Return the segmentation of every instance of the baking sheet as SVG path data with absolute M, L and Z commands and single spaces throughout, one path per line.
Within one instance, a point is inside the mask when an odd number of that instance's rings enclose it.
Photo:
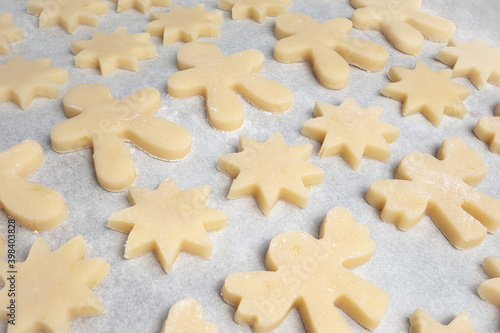
M 138 175 L 135 185 L 154 189 L 167 177 L 173 178 L 182 189 L 208 184 L 213 188 L 207 204 L 228 214 L 227 228 L 209 234 L 213 245 L 212 259 L 208 260 L 184 253 L 179 256 L 170 274 L 166 274 L 152 254 L 129 260 L 122 258 L 127 235 L 105 227 L 110 213 L 129 207 L 126 191 L 114 193 L 103 190 L 96 182 L 90 148 L 61 155 L 50 148 L 49 132 L 55 124 L 66 119 L 61 100 L 35 99 L 26 111 L 11 103 L 0 104 L 0 152 L 24 140 L 33 139 L 42 145 L 45 156 L 45 164 L 29 178 L 59 191 L 68 205 L 68 217 L 58 228 L 36 235 L 22 227 L 17 228 L 17 261 L 24 261 L 35 238 L 42 236 L 53 251 L 76 235 L 82 235 L 87 243 L 86 258 L 103 257 L 111 264 L 111 273 L 93 290 L 108 311 L 104 315 L 74 319 L 71 332 L 159 332 L 170 307 L 178 300 L 188 297 L 197 299 L 203 306 L 206 319 L 217 323 L 221 332 L 251 332 L 250 327 L 237 325 L 233 320 L 235 308 L 225 303 L 218 294 L 226 277 L 233 272 L 264 270 L 264 256 L 272 237 L 285 230 L 303 230 L 317 237 L 324 217 L 332 207 L 343 206 L 351 210 L 356 220 L 369 226 L 371 237 L 378 245 L 370 261 L 352 271 L 390 293 L 390 303 L 377 332 L 404 332 L 408 330 L 408 318 L 416 308 L 422 308 L 441 323 L 447 323 L 463 310 L 469 311 L 476 332 L 495 332 L 500 326 L 500 310 L 479 298 L 475 290 L 487 278 L 480 265 L 486 255 L 500 256 L 499 235 L 488 235 L 478 248 L 457 251 L 445 238 L 427 216 L 412 230 L 405 232 L 381 221 L 376 210 L 363 199 L 371 182 L 376 179 L 391 179 L 402 157 L 416 150 L 434 155 L 445 137 L 458 134 L 473 149 L 480 151 L 490 170 L 478 189 L 500 200 L 500 155 L 489 152 L 486 144 L 475 137 L 472 131 L 479 117 L 493 115 L 494 108 L 500 101 L 500 88 L 487 84 L 480 92 L 466 79 L 452 79 L 472 89 L 466 104 L 469 114 L 462 120 L 445 116 L 440 126 L 435 127 L 421 115 L 402 118 L 400 102 L 381 96 L 380 91 L 388 82 L 387 73 L 392 64 L 413 68 L 417 60 L 422 60 L 434 70 L 449 68 L 435 59 L 436 52 L 445 45 L 424 41 L 421 54 L 414 56 L 405 55 L 394 49 L 379 32 L 352 30 L 352 36 L 369 39 L 386 47 L 391 52 L 387 65 L 381 72 L 371 74 L 351 66 L 350 84 L 343 90 L 328 90 L 317 83 L 309 65 L 305 63 L 283 64 L 273 60 L 275 18 L 268 18 L 261 24 L 249 19 L 234 21 L 225 10 L 220 37 L 199 39 L 219 45 L 225 55 L 254 47 L 265 54 L 265 62 L 261 75 L 285 84 L 294 91 L 293 108 L 282 114 L 270 114 L 257 109 L 244 101 L 245 123 L 241 129 L 227 133 L 216 130 L 206 121 L 205 104 L 202 98 L 174 99 L 166 93 L 167 78 L 176 71 L 176 53 L 183 43 L 162 46 L 161 38 L 152 38 L 158 50 L 158 57 L 139 63 L 139 72 L 118 70 L 103 78 L 97 69 L 76 69 L 70 46 L 71 41 L 91 38 L 92 30 L 111 32 L 125 24 L 130 33 L 142 32 L 150 17 L 134 10 L 116 14 L 116 4 L 109 2 L 110 12 L 99 17 L 99 28 L 81 26 L 71 35 L 59 27 L 38 29 L 38 18 L 26 13 L 26 0 L 1 0 L 0 11 L 13 13 L 15 25 L 22 28 L 25 39 L 9 45 L 13 55 L 19 54 L 29 61 L 43 57 L 53 58 L 53 65 L 69 70 L 69 81 L 60 86 L 62 94 L 75 85 L 92 82 L 108 85 L 116 98 L 123 98 L 144 87 L 155 87 L 161 92 L 162 106 L 155 115 L 184 125 L 193 135 L 193 149 L 185 159 L 175 162 L 159 161 L 130 145 Z M 309 189 L 309 204 L 305 210 L 281 201 L 266 218 L 252 198 L 230 200 L 226 198 L 232 180 L 216 169 L 218 156 L 236 151 L 241 133 L 262 141 L 277 131 L 281 132 L 288 144 L 312 144 L 314 148 L 310 161 L 326 171 L 325 183 Z M 399 140 L 391 145 L 392 154 L 388 164 L 364 158 L 358 171 L 354 171 L 339 157 L 320 158 L 317 153 L 321 144 L 299 134 L 302 124 L 313 116 L 314 102 L 319 101 L 337 105 L 349 94 L 361 106 L 382 105 L 385 109 L 381 119 L 402 129 Z M 495 0 L 439 0 L 423 2 L 422 11 L 443 16 L 457 25 L 455 37 L 468 41 L 481 36 L 489 46 L 500 46 L 500 3 Z M 293 3 L 287 11 L 307 13 L 319 22 L 335 17 L 351 17 L 353 9 L 347 0 L 300 0 Z M 275 332 L 305 332 L 304 326 L 297 311 L 293 310 Z M 353 332 L 367 332 L 364 328 L 342 313 Z M 8 219 L 2 210 L 0 214 L 0 232 L 5 235 Z M 172 0 L 173 4 L 189 7 L 199 2 L 194 0 Z M 216 0 L 207 0 L 207 10 L 217 10 Z M 0 63 L 5 63 L 10 56 L 0 56 Z M 157 7 L 151 11 L 168 10 Z

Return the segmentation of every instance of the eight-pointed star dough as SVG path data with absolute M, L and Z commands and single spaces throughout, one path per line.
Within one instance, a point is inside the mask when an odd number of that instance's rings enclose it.
M 421 112 L 435 127 L 440 124 L 444 114 L 462 119 L 466 116 L 467 110 L 462 100 L 466 100 L 470 93 L 470 89 L 451 81 L 452 69 L 445 69 L 437 71 L 432 71 L 423 61 L 418 61 L 413 70 L 398 66 L 392 66 L 389 71 L 389 77 L 393 82 L 385 86 L 381 91 L 383 95 L 394 99 L 403 102 L 402 111 L 402 116 L 409 116 Z
M 205 11 L 205 4 L 201 3 L 188 8 L 186 8 L 175 4 L 169 12 L 157 12 L 151 13 L 151 22 L 146 25 L 145 31 L 156 37 L 163 37 L 163 45 L 167 45 L 178 41 L 189 42 L 196 41 L 200 37 L 215 37 L 219 36 L 219 26 L 223 20 L 221 11 Z
M 322 157 L 340 154 L 344 159 L 354 170 L 358 169 L 363 156 L 370 157 L 385 162 L 388 160 L 391 153 L 388 143 L 396 141 L 399 135 L 400 131 L 397 127 L 383 122 L 379 120 L 384 108 L 380 106 L 374 106 L 366 108 L 360 108 L 352 98 L 347 96 L 340 106 L 335 106 L 321 102 L 316 102 L 314 113 L 316 117 L 305 122 L 302 128 L 302 134 L 323 143 L 318 154 Z
M 163 325 L 161 333 L 217 333 L 218 329 L 215 323 L 204 320 L 203 315 L 203 309 L 200 303 L 193 299 L 182 299 L 174 304 L 170 309 L 168 316 Z
M 291 4 L 291 0 L 218 0 L 218 7 L 223 10 L 231 11 L 232 19 L 236 20 L 250 18 L 260 23 L 264 21 L 266 17 L 273 17 L 277 16 L 285 11 L 287 7 Z
M 308 199 L 306 187 L 323 183 L 324 171 L 318 167 L 308 162 L 312 151 L 312 145 L 307 144 L 288 146 L 280 133 L 275 133 L 266 142 L 260 142 L 243 135 L 240 136 L 239 145 L 239 152 L 225 155 L 219 157 L 218 169 L 227 175 L 234 179 L 227 198 L 236 198 L 250 196 L 254 196 L 263 214 L 268 215 L 278 200 L 282 199 L 302 208 L 306 207 Z
M 52 60 L 49 58 L 40 58 L 30 62 L 26 61 L 19 55 L 15 55 L 5 64 L 0 66 L 0 104 L 9 101 L 13 102 L 23 109 L 27 108 L 35 97 L 60 98 L 60 93 L 58 85 L 68 81 L 68 72 L 64 69 L 56 67 L 52 67 Z
M 15 294 L 16 306 L 15 325 L 8 325 L 8 332 L 69 332 L 71 321 L 76 317 L 98 315 L 106 311 L 97 297 L 91 290 L 103 280 L 109 272 L 111 266 L 102 258 L 85 259 L 85 242 L 82 236 L 77 236 L 67 242 L 56 250 L 50 251 L 43 238 L 37 238 L 33 244 L 26 260 L 15 264 Z M 3 260 L 0 264 L 0 279 L 4 286 L 0 293 L 0 317 L 4 320 L 8 320 L 8 306 L 12 298 L 8 296 L 10 281 L 6 279 L 13 275 L 7 262 Z
M 80 68 L 88 68 L 99 67 L 102 75 L 106 76 L 116 69 L 120 68 L 134 71 L 138 71 L 138 60 L 143 60 L 155 57 L 157 56 L 156 47 L 151 44 L 150 35 L 146 33 L 128 34 L 126 27 L 122 27 L 109 34 L 99 31 L 94 31 L 91 40 L 79 40 L 71 42 L 71 50 L 76 54 L 75 59 L 76 66 Z
M 227 218 L 226 214 L 214 208 L 205 206 L 212 187 L 206 185 L 182 191 L 173 179 L 165 179 L 156 190 L 138 187 L 129 187 L 129 200 L 132 207 L 113 213 L 108 219 L 108 227 L 129 234 L 125 249 L 125 258 L 134 258 L 149 252 L 154 252 L 165 272 L 169 273 L 180 252 L 183 251 L 209 259 L 211 255 L 212 245 L 206 232 L 217 230 L 225 226 Z
M 0 13 L 0 55 L 8 55 L 11 53 L 8 44 L 17 41 L 24 39 L 21 29 L 13 25 L 13 17 L 11 13 Z
M 500 103 L 495 110 L 495 117 L 481 117 L 478 121 L 474 130 L 475 135 L 480 139 L 484 141 L 489 144 L 489 149 L 493 152 L 500 154 Z
M 488 82 L 500 87 L 500 47 L 489 47 L 481 38 L 477 38 L 472 42 L 468 43 L 457 39 L 451 39 L 446 47 L 440 49 L 436 57 L 438 59 L 449 66 L 453 67 L 453 77 L 468 77 L 478 89 L 482 89 L 485 83 Z
M 410 333 L 474 333 L 474 331 L 470 317 L 467 311 L 463 311 L 458 314 L 447 326 L 443 325 L 436 321 L 427 313 L 423 310 L 417 308 L 410 317 Z
M 149 12 L 152 6 L 166 7 L 170 5 L 170 0 L 108 0 L 112 2 L 117 3 L 117 12 L 122 12 L 131 8 L 134 8 L 145 14 Z
M 499 308 L 500 308 L 500 257 L 488 257 L 483 260 L 482 266 L 489 279 L 481 283 L 477 291 L 480 297 Z
M 109 11 L 108 3 L 102 0 L 29 0 L 27 4 L 27 12 L 31 14 L 39 16 L 39 27 L 42 28 L 56 25 L 60 25 L 66 32 L 71 33 L 81 24 L 94 27 L 98 27 L 98 15 L 103 15 Z

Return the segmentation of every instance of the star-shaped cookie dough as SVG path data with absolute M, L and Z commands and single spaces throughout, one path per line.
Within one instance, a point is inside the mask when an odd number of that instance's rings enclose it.
M 99 67 L 102 75 L 105 76 L 119 68 L 134 71 L 138 71 L 138 60 L 143 60 L 152 58 L 157 56 L 156 47 L 151 44 L 150 35 L 147 33 L 128 34 L 126 27 L 122 27 L 109 34 L 98 31 L 93 32 L 92 40 L 79 40 L 71 42 L 71 49 L 76 54 L 75 59 L 76 66 L 80 68 L 90 68 Z
M 40 58 L 30 62 L 26 61 L 21 56 L 17 55 L 11 58 L 6 64 L 0 66 L 0 104 L 11 101 L 18 105 L 21 109 L 26 109 L 35 97 L 60 98 L 60 91 L 58 85 L 68 81 L 68 71 L 62 68 L 52 67 L 52 60 L 49 58 Z
M 481 298 L 494 305 L 500 309 L 500 257 L 487 257 L 482 264 L 483 269 L 489 278 L 490 279 L 481 283 L 477 291 Z
M 500 154 L 500 103 L 495 110 L 495 117 L 481 117 L 478 121 L 474 130 L 475 135 L 480 139 L 484 141 L 489 144 L 489 149 L 493 152 Z
M 191 332 L 196 333 L 217 333 L 218 329 L 215 323 L 204 320 L 203 315 L 203 309 L 200 303 L 193 299 L 182 299 L 174 304 L 170 309 L 168 316 L 163 325 L 161 333 L 187 333 Z
M 230 177 L 234 179 L 227 198 L 236 198 L 250 196 L 254 196 L 260 208 L 265 215 L 269 214 L 278 200 L 282 199 L 305 209 L 308 199 L 306 187 L 323 183 L 324 177 L 324 171 L 318 167 L 308 162 L 312 151 L 312 145 L 306 144 L 287 146 L 281 133 L 275 133 L 266 142 L 260 142 L 246 136 L 240 136 L 239 145 L 239 152 L 220 156 L 218 163 L 218 169 Z
M 39 27 L 41 28 L 58 25 L 62 27 L 66 32 L 71 33 L 81 24 L 93 27 L 98 27 L 98 15 L 102 15 L 107 13 L 109 9 L 108 2 L 101 0 L 29 0 L 27 4 L 27 13 L 39 16 Z
M 12 297 L 9 294 L 10 279 L 14 274 L 15 284 L 15 304 L 16 308 L 15 319 L 15 326 L 11 326 L 13 332 L 68 332 L 72 320 L 77 317 L 98 315 L 106 311 L 97 297 L 91 290 L 103 280 L 109 272 L 111 266 L 102 258 L 85 259 L 85 242 L 82 236 L 77 236 L 54 251 L 50 251 L 43 238 L 36 238 L 25 262 L 16 262 L 14 270 L 6 261 L 0 262 L 0 279 L 4 286 L 0 293 L 1 315 L 3 320 L 11 319 L 8 315 Z M 7 330 L 11 333 L 11 327 Z
M 402 113 L 403 116 L 408 116 L 421 112 L 433 125 L 438 126 L 442 119 L 444 114 L 462 119 L 468 111 L 462 101 L 466 99 L 470 93 L 470 89 L 451 81 L 452 74 L 452 70 L 448 69 L 444 69 L 439 71 L 432 71 L 423 61 L 417 61 L 414 71 L 412 70 L 398 66 L 392 66 L 389 71 L 389 78 L 394 82 L 385 86 L 381 91 L 383 95 L 394 99 L 403 102 Z
M 311 119 L 305 122 L 302 129 L 302 134 L 323 143 L 318 154 L 323 157 L 340 154 L 344 159 L 354 170 L 358 169 L 363 156 L 370 157 L 385 162 L 389 159 L 391 152 L 388 143 L 396 141 L 401 131 L 396 127 L 378 120 L 383 112 L 383 108 L 379 106 L 374 106 L 366 108 L 360 108 L 352 98 L 348 96 L 344 100 L 340 106 L 335 106 L 321 102 L 316 102 L 314 113 L 317 118 Z
M 232 12 L 232 19 L 236 20 L 250 18 L 260 23 L 264 21 L 266 17 L 273 17 L 277 16 L 285 11 L 287 7 L 291 4 L 291 0 L 218 0 L 218 8 Z
M 458 314 L 448 325 L 443 325 L 433 319 L 429 314 L 424 311 L 420 309 L 416 309 L 410 317 L 410 333 L 474 333 L 474 331 L 470 317 L 467 311 L 463 311 Z
M 152 6 L 165 7 L 170 6 L 170 0 L 108 0 L 112 2 L 117 3 L 117 12 L 122 12 L 129 9 L 134 8 L 143 13 L 146 14 L 149 12 Z
M 13 25 L 13 17 L 11 13 L 0 13 L 0 55 L 10 55 L 10 50 L 8 44 L 17 41 L 24 39 L 21 29 Z
M 206 185 L 182 191 L 173 179 L 165 179 L 156 190 L 131 186 L 129 190 L 129 200 L 132 207 L 113 213 L 108 219 L 108 227 L 122 232 L 129 233 L 124 256 L 128 258 L 134 258 L 153 251 L 165 272 L 169 273 L 180 252 L 183 251 L 209 259 L 211 255 L 212 245 L 206 232 L 217 230 L 225 226 L 227 218 L 226 214 L 214 208 L 205 206 L 212 187 Z
M 449 66 L 453 67 L 453 77 L 467 77 L 478 89 L 482 89 L 485 83 L 488 82 L 500 87 L 500 47 L 490 47 L 481 38 L 477 38 L 472 42 L 468 43 L 457 39 L 451 39 L 446 47 L 440 49 L 436 57 L 441 61 Z
M 218 11 L 205 11 L 205 4 L 201 3 L 188 8 L 186 8 L 175 4 L 169 12 L 157 12 L 151 13 L 151 22 L 146 25 L 145 31 L 156 37 L 163 37 L 163 45 L 167 45 L 178 41 L 189 42 L 196 41 L 200 37 L 216 37 L 220 35 L 219 26 L 223 20 L 222 13 Z

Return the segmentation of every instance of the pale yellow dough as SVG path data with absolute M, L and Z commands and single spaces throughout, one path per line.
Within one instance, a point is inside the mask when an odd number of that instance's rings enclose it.
M 474 333 L 474 331 L 470 317 L 467 311 L 462 311 L 447 326 L 443 325 L 434 320 L 429 314 L 424 311 L 420 309 L 416 309 L 410 317 L 410 333 Z
M 490 279 L 481 283 L 477 291 L 481 298 L 494 305 L 500 309 L 500 257 L 488 257 L 483 261 L 482 266 L 487 275 Z
M 335 106 L 321 102 L 316 102 L 314 113 L 316 117 L 305 122 L 302 128 L 302 134 L 323 143 L 318 154 L 323 157 L 340 154 L 344 159 L 354 170 L 358 169 L 363 156 L 370 157 L 385 162 L 389 159 L 391 152 L 388 144 L 396 141 L 401 131 L 396 127 L 378 120 L 383 112 L 383 108 L 379 106 L 375 106 L 364 108 L 360 108 L 352 98 L 347 96 L 340 106 Z
M 385 291 L 348 271 L 369 261 L 375 248 L 375 242 L 369 238 L 368 227 L 357 223 L 348 209 L 339 206 L 329 211 L 321 227 L 319 239 L 301 231 L 289 231 L 278 234 L 272 240 L 265 258 L 265 264 L 268 272 L 247 272 L 233 273 L 227 277 L 221 291 L 225 301 L 237 308 L 234 318 L 237 323 L 251 325 L 255 332 L 268 332 L 280 325 L 292 308 L 297 308 L 303 320 L 308 332 L 350 332 L 349 327 L 336 308 L 340 309 L 361 325 L 371 330 L 376 329 L 383 317 L 390 297 Z
M 170 6 L 170 0 L 108 0 L 112 2 L 117 3 L 117 12 L 122 12 L 129 9 L 134 8 L 143 13 L 146 14 L 150 11 L 151 7 L 154 6 L 165 7 Z
M 412 228 L 420 221 L 424 214 L 428 214 L 446 237 L 455 247 L 463 249 L 478 246 L 483 240 L 488 232 L 495 233 L 500 225 L 500 201 L 477 190 L 473 187 L 481 182 L 488 170 L 488 165 L 482 162 L 480 153 L 469 148 L 465 142 L 458 137 L 450 136 L 444 140 L 437 154 L 437 158 L 427 154 L 416 152 L 410 153 L 404 157 L 395 173 L 396 180 L 375 180 L 370 186 L 366 195 L 367 202 L 381 211 L 380 216 L 383 221 L 395 224 L 400 230 L 407 230 Z
M 306 187 L 323 183 L 324 177 L 324 171 L 318 167 L 308 162 L 312 151 L 312 146 L 308 144 L 287 146 L 281 133 L 275 133 L 266 142 L 260 142 L 243 135 L 240 136 L 239 145 L 239 152 L 220 156 L 217 168 L 230 177 L 234 179 L 227 198 L 236 198 L 254 196 L 260 208 L 265 215 L 269 214 L 278 200 L 282 199 L 305 209 L 308 199 Z
M 15 264 L 16 295 L 15 300 L 16 311 L 15 326 L 9 325 L 8 332 L 69 332 L 71 322 L 74 318 L 84 316 L 92 316 L 104 313 L 106 310 L 97 297 L 91 290 L 105 278 L 110 270 L 110 265 L 102 258 L 85 259 L 85 242 L 82 236 L 77 236 L 54 251 L 50 251 L 43 238 L 37 238 L 33 244 L 26 260 Z M 12 270 L 6 261 L 1 261 L 0 266 L 0 279 L 4 286 L 0 294 L 0 314 L 1 320 L 9 320 L 7 307 L 11 298 L 7 296 L 10 283 L 7 278 L 12 275 Z
M 209 259 L 211 255 L 212 247 L 207 231 L 218 230 L 226 226 L 227 215 L 221 211 L 205 205 L 212 187 L 206 185 L 182 191 L 173 179 L 165 179 L 155 191 L 140 187 L 129 187 L 129 200 L 132 207 L 113 213 L 108 219 L 108 227 L 129 234 L 125 250 L 125 258 L 134 258 L 149 252 L 154 252 L 165 272 L 169 273 L 180 252 L 183 251 Z
M 66 115 L 69 119 L 55 125 L 50 133 L 52 148 L 60 153 L 90 147 L 94 150 L 93 156 L 97 179 L 103 188 L 113 191 L 119 191 L 125 189 L 134 183 L 136 176 L 135 166 L 127 146 L 123 141 L 129 141 L 146 152 L 158 158 L 168 160 L 177 160 L 186 156 L 190 150 L 192 139 L 188 130 L 179 125 L 164 119 L 151 116 L 157 111 L 161 104 L 159 91 L 153 88 L 143 88 L 128 97 L 118 100 L 113 97 L 109 88 L 105 85 L 88 83 L 75 86 L 66 93 L 63 100 Z
M 495 110 L 495 117 L 481 117 L 478 121 L 474 130 L 475 135 L 480 139 L 485 142 L 489 144 L 489 149 L 493 152 L 500 154 L 500 103 Z
M 24 39 L 21 29 L 13 25 L 13 17 L 11 13 L 0 13 L 0 55 L 7 55 L 11 54 L 8 44 L 17 41 Z
M 285 13 L 278 16 L 276 20 L 275 36 L 279 40 L 274 47 L 274 56 L 276 60 L 287 63 L 303 61 L 309 61 L 320 84 L 327 88 L 334 89 L 341 89 L 347 86 L 350 72 L 349 64 L 353 65 L 366 70 L 375 72 L 383 69 L 389 56 L 388 51 L 381 46 L 370 41 L 350 37 L 352 22 L 345 18 L 335 18 L 325 22 L 319 23 L 306 14 L 292 13 Z
M 203 310 L 201 304 L 193 299 L 182 299 L 174 304 L 169 311 L 168 316 L 163 325 L 161 333 L 217 333 L 218 329 L 216 324 L 203 319 Z
M 143 60 L 152 58 L 157 56 L 156 47 L 151 44 L 150 34 L 146 33 L 128 34 L 126 27 L 122 27 L 109 34 L 98 31 L 93 32 L 92 40 L 79 40 L 71 42 L 71 50 L 76 54 L 75 59 L 76 66 L 80 68 L 91 68 L 98 67 L 104 77 L 119 68 L 134 71 L 138 71 L 138 60 Z
M 228 11 L 231 11 L 232 19 L 236 20 L 250 18 L 260 23 L 264 21 L 266 17 L 273 17 L 277 16 L 285 11 L 287 7 L 291 4 L 292 0 L 218 0 L 218 8 Z
M 44 231 L 52 229 L 59 225 L 65 218 L 67 214 L 67 208 L 61 195 L 56 191 L 40 184 L 29 181 L 25 179 L 43 164 L 44 158 L 41 146 L 35 141 L 30 140 L 18 144 L 5 151 L 0 153 L 0 208 L 4 209 L 7 214 L 13 218 L 22 226 L 34 231 Z

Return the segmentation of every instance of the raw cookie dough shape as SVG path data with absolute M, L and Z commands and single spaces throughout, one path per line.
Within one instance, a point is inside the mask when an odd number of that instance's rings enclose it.
M 44 161 L 44 157 L 41 146 L 35 141 L 30 140 L 22 142 L 0 153 L 0 208 L 4 209 L 7 215 L 15 219 L 18 223 L 24 227 L 34 231 L 44 231 L 52 229 L 59 225 L 65 218 L 67 213 L 67 209 L 64 201 L 61 195 L 56 191 L 40 184 L 29 181 L 25 179 L 42 165 Z
M 291 3 L 291 0 L 218 0 L 218 8 L 224 10 L 231 11 L 232 19 L 235 20 L 250 18 L 260 23 L 264 21 L 266 17 L 275 17 L 284 12 Z
M 477 291 L 481 298 L 494 305 L 500 309 L 500 258 L 496 257 L 488 257 L 483 261 L 482 266 L 487 275 L 490 279 L 481 283 Z
M 500 103 L 495 110 L 495 117 L 481 117 L 478 121 L 474 130 L 475 135 L 480 139 L 485 142 L 489 144 L 489 149 L 493 152 L 500 154 Z
M 109 272 L 111 266 L 102 258 L 85 259 L 85 242 L 81 235 L 72 239 L 54 251 L 50 251 L 43 238 L 37 238 L 33 244 L 26 260 L 15 264 L 16 276 L 16 315 L 15 326 L 9 324 L 7 332 L 68 332 L 73 318 L 84 316 L 92 316 L 104 313 L 105 309 L 97 297 L 91 290 L 103 280 Z M 7 307 L 10 302 L 8 295 L 9 276 L 12 269 L 5 260 L 0 265 L 0 279 L 4 286 L 0 293 L 0 313 L 2 320 L 9 320 Z
M 457 39 L 451 39 L 446 47 L 440 49 L 437 55 L 437 59 L 450 66 L 453 67 L 453 77 L 467 77 L 478 89 L 482 89 L 485 83 L 488 82 L 500 87 L 500 47 L 489 47 L 481 38 L 477 38 L 472 42 L 468 43 Z
M 358 169 L 363 156 L 370 157 L 385 162 L 389 159 L 391 152 L 388 144 L 397 141 L 400 131 L 397 127 L 378 120 L 383 112 L 383 107 L 379 106 L 375 106 L 364 108 L 360 108 L 352 98 L 347 96 L 340 106 L 335 106 L 322 102 L 316 102 L 314 110 L 314 114 L 316 117 L 305 122 L 302 128 L 302 134 L 323 143 L 318 154 L 323 157 L 340 154 L 344 159 L 354 170 Z
M 237 323 L 251 325 L 255 332 L 267 332 L 277 327 L 282 322 L 293 307 L 298 308 L 308 332 L 350 332 L 349 327 L 335 307 L 339 308 L 364 327 L 374 330 L 382 320 L 388 303 L 389 296 L 385 291 L 348 271 L 369 261 L 376 244 L 369 238 L 368 227 L 357 223 L 348 209 L 339 206 L 329 211 L 321 227 L 319 240 L 302 231 L 291 231 L 283 232 L 273 238 L 265 258 L 265 264 L 268 272 L 247 272 L 233 273 L 227 277 L 221 291 L 224 300 L 237 308 L 234 318 Z
M 302 208 L 306 208 L 308 199 L 306 187 L 323 183 L 324 177 L 324 171 L 318 167 L 308 162 L 312 151 L 312 145 L 306 144 L 291 146 L 286 145 L 282 135 L 276 132 L 265 142 L 257 141 L 241 134 L 239 142 L 239 152 L 220 156 L 217 168 L 230 177 L 234 179 L 227 198 L 236 198 L 254 196 L 260 208 L 265 215 L 269 214 L 278 200 L 282 199 Z
M 107 75 L 119 68 L 134 71 L 138 71 L 138 60 L 143 60 L 152 58 L 157 56 L 156 47 L 151 44 L 150 34 L 146 33 L 128 34 L 126 27 L 122 27 L 109 34 L 99 31 L 94 31 L 91 40 L 79 40 L 71 42 L 71 50 L 76 54 L 75 59 L 76 66 L 80 68 L 99 68 L 103 76 Z
M 241 95 L 255 106 L 269 112 L 284 112 L 290 108 L 293 100 L 293 93 L 289 88 L 275 81 L 256 75 L 261 70 L 264 60 L 264 56 L 260 51 L 253 49 L 242 51 L 225 57 L 216 45 L 200 42 L 192 42 L 182 46 L 177 54 L 178 66 L 181 71 L 173 74 L 168 78 L 167 85 L 168 94 L 176 98 L 183 98 L 201 95 L 206 99 L 207 116 L 210 123 L 216 129 L 227 131 L 232 131 L 241 127 L 244 119 L 244 109 L 237 95 Z
M 203 309 L 200 303 L 193 299 L 182 299 L 174 304 L 170 309 L 168 316 L 163 325 L 161 333 L 218 333 L 218 328 L 215 323 L 204 320 L 203 315 Z
M 467 311 L 463 311 L 458 314 L 448 325 L 443 325 L 436 321 L 427 313 L 423 310 L 417 308 L 410 317 L 410 333 L 475 333 L 472 324 L 471 319 Z
M 58 25 L 62 27 L 67 33 L 73 33 L 80 24 L 94 27 L 98 27 L 98 15 L 102 15 L 107 13 L 109 9 L 107 2 L 102 0 L 29 0 L 27 4 L 27 13 L 39 16 L 39 27 L 41 28 Z
M 383 33 L 391 45 L 395 48 L 404 53 L 412 55 L 420 53 L 424 37 L 432 42 L 445 43 L 454 35 L 456 28 L 452 22 L 439 16 L 420 12 L 422 0 L 351 0 L 351 5 L 356 9 L 351 18 L 355 28 L 365 30 L 377 30 Z
M 347 86 L 350 72 L 349 64 L 353 65 L 371 72 L 376 72 L 383 69 L 387 61 L 389 55 L 388 51 L 381 46 L 368 40 L 357 39 L 349 36 L 352 28 L 352 22 L 345 18 L 334 18 L 322 23 L 318 23 L 308 15 L 296 13 L 285 13 L 278 16 L 276 20 L 275 36 L 279 40 L 274 47 L 274 56 L 276 60 L 286 63 L 308 61 L 313 68 L 314 73 L 320 84 L 329 89 L 341 89 Z
M 94 153 L 94 163 L 99 184 L 105 189 L 113 191 L 123 190 L 132 185 L 136 177 L 135 166 L 127 146 L 123 141 L 129 141 L 149 154 L 158 158 L 168 160 L 175 160 L 183 158 L 189 153 L 192 139 L 190 134 L 184 127 L 164 119 L 152 116 L 160 106 L 160 92 L 153 88 L 143 88 L 128 97 L 118 100 L 113 97 L 110 90 L 107 86 L 99 84 L 81 84 L 72 88 L 64 95 L 63 102 L 66 115 L 69 119 L 56 124 L 53 128 L 50 135 L 53 149 L 59 152 L 66 152 L 84 148 L 93 147 Z
M 146 25 L 145 31 L 156 37 L 163 37 L 163 45 L 171 44 L 178 41 L 189 42 L 196 41 L 200 37 L 218 37 L 220 32 L 219 26 L 223 20 L 221 11 L 205 11 L 205 4 L 201 3 L 188 8 L 177 5 L 174 5 L 169 12 L 157 12 L 151 13 L 151 22 Z
M 170 0 L 108 0 L 112 2 L 117 3 L 117 12 L 122 12 L 129 9 L 134 8 L 143 13 L 143 14 L 147 14 L 150 10 L 152 6 L 166 7 L 170 5 Z
M 17 41 L 24 39 L 21 29 L 13 25 L 13 17 L 11 13 L 0 13 L 0 55 L 10 55 L 11 53 L 8 44 Z
M 173 179 L 165 179 L 156 190 L 133 186 L 129 188 L 129 200 L 132 207 L 113 213 L 108 219 L 108 227 L 129 234 L 125 249 L 125 258 L 134 258 L 149 252 L 154 252 L 165 272 L 169 273 L 180 252 L 183 251 L 209 259 L 211 255 L 212 245 L 207 233 L 225 227 L 227 218 L 226 214 L 214 208 L 205 206 L 212 187 L 206 185 L 182 191 Z
M 424 214 L 429 215 L 442 232 L 454 246 L 460 249 L 471 248 L 479 245 L 488 232 L 495 233 L 500 225 L 500 201 L 472 188 L 481 182 L 488 170 L 488 165 L 482 162 L 480 153 L 469 148 L 463 140 L 455 136 L 450 136 L 444 140 L 437 154 L 437 158 L 427 154 L 416 152 L 408 154 L 404 157 L 395 173 L 396 180 L 375 180 L 370 186 L 366 195 L 368 203 L 381 211 L 380 216 L 383 221 L 394 224 L 401 230 L 407 230 L 412 228 L 420 221 Z
M 424 62 L 418 61 L 413 70 L 398 66 L 392 66 L 389 71 L 389 77 L 393 83 L 389 83 L 381 91 L 383 95 L 402 102 L 402 115 L 406 117 L 421 112 L 433 125 L 438 126 L 442 119 L 444 114 L 461 119 L 465 117 L 467 110 L 462 101 L 466 99 L 470 93 L 470 89 L 451 81 L 452 72 L 449 68 L 437 71 L 431 70 Z
M 22 109 L 26 109 L 35 97 L 60 98 L 60 91 L 58 85 L 68 81 L 68 72 L 64 69 L 56 67 L 52 67 L 52 60 L 49 58 L 40 58 L 33 61 L 29 62 L 19 55 L 15 55 L 5 64 L 0 66 L 0 104 L 11 101 L 18 105 Z

